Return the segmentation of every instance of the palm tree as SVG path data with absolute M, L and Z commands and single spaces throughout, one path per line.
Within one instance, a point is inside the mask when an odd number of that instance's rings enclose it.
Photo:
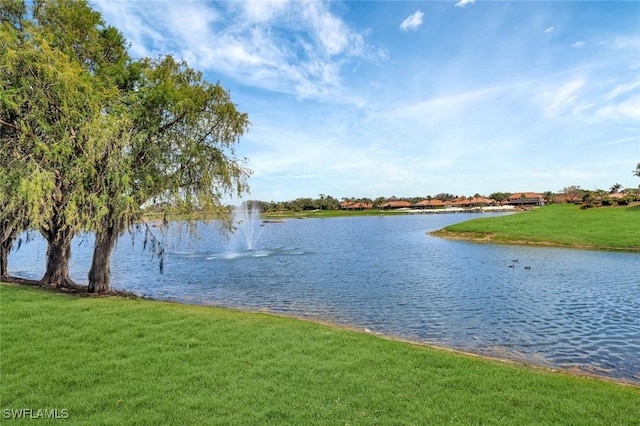
M 622 185 L 618 183 L 617 183 L 610 187 L 610 193 L 615 193 L 619 192 L 619 191 L 622 187 Z M 640 167 L 640 164 L 639 165 Z
M 639 162 L 636 167 L 636 168 L 633 172 L 634 175 L 638 177 L 640 177 L 640 162 Z

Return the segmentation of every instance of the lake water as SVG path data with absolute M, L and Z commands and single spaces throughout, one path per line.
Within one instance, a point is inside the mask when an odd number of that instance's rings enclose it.
M 213 225 L 200 225 L 200 239 L 180 238 L 175 226 L 164 236 L 169 244 L 163 275 L 149 251 L 142 251 L 142 234 L 122 237 L 115 251 L 112 266 L 112 286 L 153 298 L 254 310 L 264 310 L 342 324 L 400 338 L 553 367 L 574 369 L 640 384 L 640 258 L 639 254 L 517 246 L 493 245 L 444 240 L 426 235 L 429 231 L 478 216 L 470 214 L 447 215 L 411 215 L 292 220 L 264 225 L 253 251 L 247 251 L 239 237 L 228 242 L 221 238 Z M 14 275 L 39 279 L 43 273 L 47 245 L 38 237 L 9 256 L 9 272 Z M 93 240 L 90 234 L 74 241 L 70 275 L 79 282 L 86 282 Z

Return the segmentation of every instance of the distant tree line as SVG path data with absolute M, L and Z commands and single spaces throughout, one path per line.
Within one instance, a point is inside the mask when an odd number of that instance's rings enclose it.
M 414 204 L 426 199 L 437 199 L 445 202 L 465 198 L 485 197 L 479 194 L 471 196 L 460 196 L 448 193 L 439 193 L 435 195 L 409 197 L 378 197 L 374 199 L 364 197 L 344 197 L 339 199 L 330 195 L 319 194 L 319 198 L 303 197 L 288 201 L 268 201 L 255 200 L 251 202 L 258 204 L 262 211 L 267 213 L 282 212 L 300 212 L 312 210 L 339 210 L 346 205 L 363 203 L 376 208 L 390 201 L 405 201 Z M 591 190 L 584 189 L 576 185 L 569 186 L 557 191 L 546 191 L 541 194 L 546 204 L 559 203 L 573 203 L 594 206 L 626 205 L 634 201 L 640 201 L 640 188 L 624 188 L 616 182 L 608 191 L 599 189 Z M 495 192 L 486 196 L 501 204 L 513 194 L 509 192 Z M 624 197 L 611 198 L 612 194 L 625 193 Z M 640 178 L 640 162 L 634 174 Z
M 640 188 L 622 188 L 622 185 L 616 183 L 610 187 L 609 191 L 599 189 L 591 190 L 584 189 L 576 185 L 565 187 L 555 199 L 559 199 L 564 202 L 578 204 L 584 208 L 614 206 L 614 205 L 625 206 L 634 201 L 640 201 Z
M 254 200 L 253 202 L 260 206 L 262 212 L 273 212 L 286 211 L 299 212 L 311 210 L 337 210 L 341 209 L 343 205 L 361 203 L 371 205 L 375 207 L 389 201 L 406 201 L 412 203 L 416 203 L 424 199 L 423 197 L 380 197 L 373 199 L 365 197 L 343 197 L 339 199 L 329 195 L 319 194 L 319 198 L 303 197 L 288 201 L 268 201 Z M 445 201 L 457 198 L 452 194 L 441 193 L 433 197 Z

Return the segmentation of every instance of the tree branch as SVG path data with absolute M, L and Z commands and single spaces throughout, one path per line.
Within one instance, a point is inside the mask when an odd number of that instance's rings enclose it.
M 168 129 L 172 127 L 181 121 L 186 117 L 186 112 L 185 112 L 173 119 L 171 122 L 167 123 L 158 129 L 158 133 L 162 134 L 163 133 Z

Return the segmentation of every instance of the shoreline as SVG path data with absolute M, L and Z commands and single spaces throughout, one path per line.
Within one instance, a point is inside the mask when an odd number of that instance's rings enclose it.
M 464 241 L 477 243 L 513 245 L 564 248 L 571 249 L 586 250 L 640 253 L 640 246 L 619 247 L 598 245 L 585 243 L 578 243 L 568 244 L 551 241 L 540 241 L 521 239 L 498 239 L 496 233 L 482 232 L 457 232 L 444 229 L 426 232 L 431 236 L 456 241 Z
M 191 303 L 177 299 L 160 299 L 138 295 L 134 293 L 121 290 L 114 290 L 104 294 L 96 294 L 88 293 L 86 285 L 78 285 L 74 288 L 53 288 L 41 285 L 40 281 L 30 280 L 11 276 L 0 279 L 0 285 L 37 287 L 43 290 L 78 297 L 91 297 L 100 298 L 113 297 L 145 300 L 150 302 L 200 306 L 206 308 L 213 308 L 227 311 L 266 315 L 307 322 L 337 329 L 363 334 L 368 334 L 388 341 L 399 342 L 419 347 L 442 351 L 455 355 L 485 360 L 507 365 L 525 367 L 535 371 L 593 379 L 640 389 L 640 378 L 636 381 L 630 379 L 611 377 L 597 373 L 593 370 L 583 368 L 579 366 L 569 367 L 546 365 L 532 361 L 520 354 L 508 352 L 499 346 L 494 347 L 495 354 L 481 352 L 441 345 L 433 342 L 409 339 L 400 335 L 388 334 L 334 321 L 301 314 L 291 314 L 269 310 L 268 308 L 253 308 L 237 306 L 232 307 L 214 304 L 200 303 Z M 505 354 L 501 357 L 499 353 Z
M 271 212 L 263 212 L 260 216 L 264 219 L 286 219 L 319 218 L 349 217 L 370 216 L 420 215 L 464 214 L 503 213 L 517 213 L 528 210 L 513 206 L 489 206 L 485 207 L 478 207 L 466 208 L 460 207 L 438 208 L 429 208 L 421 209 L 408 207 L 393 209 L 375 209 L 353 210 L 344 209 L 338 210 L 306 210 L 298 212 L 289 211 Z
M 640 389 L 640 376 L 636 381 L 628 379 L 612 377 L 596 373 L 597 368 L 580 368 L 580 366 L 566 367 L 546 365 L 536 363 L 523 356 L 519 356 L 514 352 L 510 352 L 498 346 L 494 346 L 496 355 L 440 345 L 432 342 L 408 339 L 399 335 L 387 334 L 370 330 L 366 328 L 360 328 L 352 325 L 344 324 L 302 315 L 288 314 L 268 310 L 263 308 L 259 310 L 228 307 L 216 305 L 199 305 L 240 312 L 261 314 L 304 321 L 329 327 L 362 334 L 369 334 L 385 340 L 403 343 L 419 347 L 442 351 L 456 355 L 485 360 L 507 365 L 526 367 L 535 371 L 586 378 L 603 381 Z M 501 356 L 497 353 L 514 354 L 517 356 Z M 172 303 L 187 304 L 180 301 L 166 301 Z M 160 299 L 146 299 L 154 301 L 165 301 Z

